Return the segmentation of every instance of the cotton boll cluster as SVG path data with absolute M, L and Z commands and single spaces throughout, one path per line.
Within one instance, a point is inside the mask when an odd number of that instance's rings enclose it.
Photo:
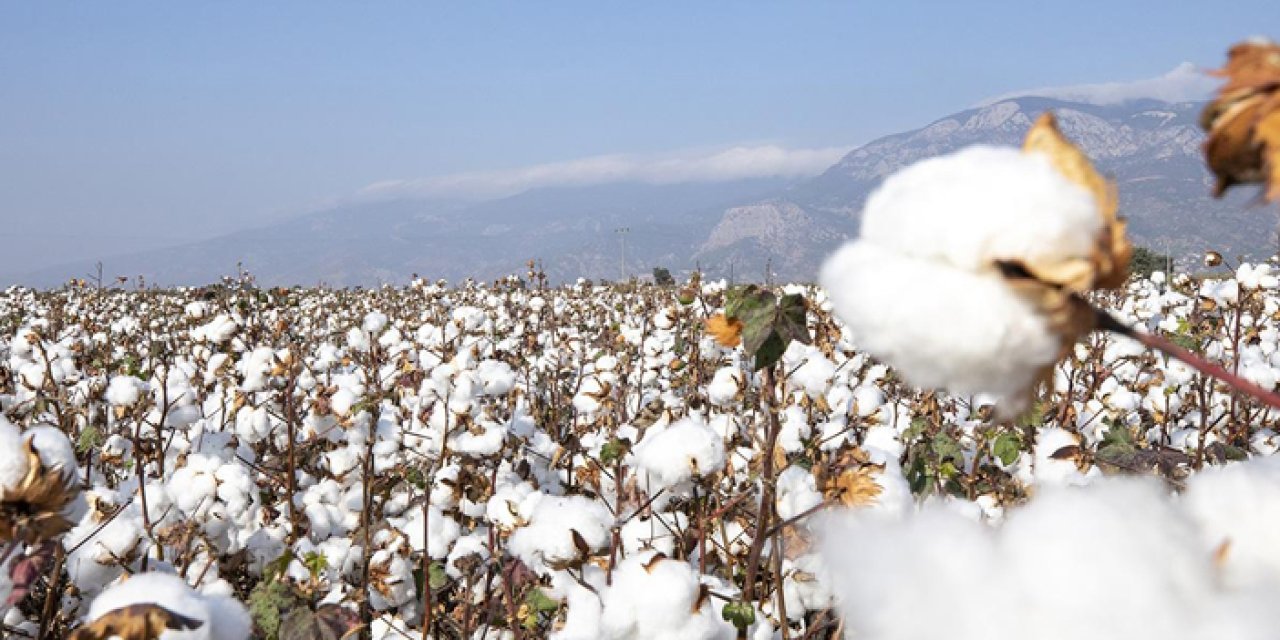
M 922 507 L 984 528 L 1018 520 L 1021 504 L 1076 485 L 1096 486 L 1115 474 L 1152 474 L 1185 489 L 1174 512 L 1195 511 L 1196 558 L 1221 558 L 1214 579 L 1243 591 L 1268 580 L 1270 538 L 1230 527 L 1249 510 L 1250 488 L 1233 488 L 1242 501 L 1197 498 L 1203 482 L 1234 483 L 1230 461 L 1280 450 L 1280 415 L 1212 384 L 1183 364 L 1100 334 L 1082 341 L 1052 369 L 1051 381 L 1018 425 L 999 420 L 995 395 L 922 393 L 907 375 L 870 357 L 857 331 L 834 315 L 839 297 L 799 284 L 776 289 L 805 297 L 803 322 L 813 344 L 791 344 L 773 371 L 756 370 L 750 353 L 720 344 L 703 329 L 707 318 L 725 311 L 725 282 L 690 283 L 682 288 L 599 286 L 530 289 L 511 282 L 449 286 L 421 282 L 403 290 L 259 289 L 231 282 L 216 288 L 147 292 L 76 289 L 0 292 L 0 407 L 12 429 L 0 428 L 0 472 L 21 483 L 33 459 L 17 452 L 30 440 L 42 465 L 71 472 L 83 494 L 63 511 L 72 528 L 57 539 L 66 551 L 57 634 L 76 629 L 96 598 L 123 576 L 157 571 L 180 574 L 202 594 L 230 594 L 281 622 L 289 611 L 323 612 L 341 627 L 368 610 L 376 637 L 420 636 L 427 620 L 423 597 L 432 599 L 430 635 L 577 638 L 618 637 L 723 637 L 727 604 L 752 638 L 825 637 L 836 629 L 837 574 L 821 552 L 811 519 L 846 504 L 870 521 L 898 521 Z M 1167 334 L 1262 383 L 1279 372 L 1280 296 L 1234 269 L 1219 278 L 1238 292 L 1229 300 L 1200 295 L 1204 282 L 1180 277 L 1139 279 L 1097 301 L 1124 321 Z M 40 596 L 21 596 L 4 620 L 13 629 L 40 629 Z M 758 552 L 756 583 L 747 603 L 745 568 Z M 33 559 L 41 547 L 23 544 L 15 558 Z M 1121 545 L 1110 560 L 1145 555 Z M 652 573 L 635 567 L 663 554 Z M 689 609 L 657 617 L 689 599 Z M 1235 602 L 1248 609 L 1251 590 Z

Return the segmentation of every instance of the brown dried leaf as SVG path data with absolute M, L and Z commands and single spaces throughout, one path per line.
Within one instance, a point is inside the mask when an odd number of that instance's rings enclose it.
M 743 323 L 738 318 L 730 318 L 722 314 L 717 314 L 706 320 L 706 330 L 723 346 L 732 348 L 740 345 L 742 340 Z
M 156 640 L 169 629 L 179 631 L 197 629 L 203 625 L 202 621 L 186 617 L 154 604 L 135 604 L 111 611 L 75 631 L 69 636 L 70 640 Z
M 1046 154 L 1060 173 L 1092 194 L 1103 219 L 1103 228 L 1097 240 L 1095 249 L 1089 261 L 1067 261 L 1062 263 L 1025 265 L 1029 271 L 1039 279 L 1079 293 L 1099 288 L 1116 288 L 1122 286 L 1127 278 L 1132 249 L 1125 232 L 1125 222 L 1118 217 L 1118 195 L 1114 184 L 1099 173 L 1085 154 L 1062 134 L 1052 113 L 1045 113 L 1040 116 L 1025 138 L 1023 151 Z
M 1271 200 L 1280 200 L 1280 45 L 1269 42 L 1245 42 L 1232 47 L 1226 67 L 1212 73 L 1227 79 L 1214 101 L 1207 106 L 1201 116 L 1201 125 L 1208 133 L 1205 145 L 1206 162 L 1217 178 L 1214 194 L 1219 197 L 1234 184 L 1261 183 L 1266 185 L 1264 196 Z
M 848 468 L 840 472 L 828 485 L 825 491 L 827 498 L 837 500 L 846 507 L 857 507 L 875 504 L 882 491 L 880 485 L 875 482 L 875 476 L 883 470 L 882 466 L 874 465 L 867 465 L 856 468 Z

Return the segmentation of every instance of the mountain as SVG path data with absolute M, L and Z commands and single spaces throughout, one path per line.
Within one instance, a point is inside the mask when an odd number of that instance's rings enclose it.
M 528 259 L 539 259 L 551 279 L 560 283 L 581 277 L 617 279 L 625 241 L 627 274 L 649 273 L 654 266 L 683 266 L 728 203 L 749 201 L 784 190 L 796 180 L 764 178 L 728 182 L 657 185 L 631 183 L 536 189 L 502 199 L 472 204 L 416 199 L 354 203 L 211 239 L 174 247 L 102 259 L 107 276 L 139 276 L 160 285 L 209 283 L 242 267 L 264 285 L 372 286 L 384 283 L 404 283 L 414 274 L 457 282 L 469 277 L 487 281 L 524 271 Z M 94 271 L 97 259 L 85 259 L 23 275 L 13 280 L 34 286 L 53 286 Z
M 745 267 L 755 273 L 769 260 L 781 279 L 812 279 L 824 257 L 845 238 L 856 234 L 860 209 L 868 194 L 891 172 L 916 161 L 976 144 L 1018 145 L 1038 114 L 1053 110 L 1064 133 L 1083 148 L 1103 172 L 1117 181 L 1121 214 L 1128 218 L 1130 232 L 1136 243 L 1187 261 L 1211 248 L 1232 256 L 1270 257 L 1276 250 L 1276 211 L 1253 204 L 1250 194 L 1238 193 L 1220 201 L 1209 197 L 1211 182 L 1200 153 L 1203 135 L 1196 122 L 1203 103 L 1168 103 L 1146 100 L 1103 106 L 1024 96 L 957 113 L 916 130 L 881 138 L 854 150 L 821 175 L 773 197 L 723 211 L 721 222 L 694 255 L 715 275 Z
M 1258 206 L 1247 192 L 1216 201 L 1209 196 L 1211 181 L 1200 154 L 1203 136 L 1196 122 L 1202 103 L 1169 103 L 1147 100 L 1105 106 L 1021 96 L 952 114 L 917 130 L 883 137 L 854 150 L 819 176 L 807 180 L 757 179 L 723 183 L 623 184 L 537 189 L 503 199 L 478 203 L 412 200 L 352 204 L 188 245 L 105 260 L 107 275 L 141 275 L 160 285 L 210 282 L 242 265 L 264 284 L 372 285 L 405 281 L 414 273 L 430 278 L 490 280 L 522 271 L 528 259 L 539 259 L 553 282 L 647 274 L 657 265 L 679 274 L 700 266 L 709 275 L 756 281 L 767 277 L 811 281 L 825 255 L 857 232 L 861 204 L 886 175 L 914 161 L 979 143 L 1017 145 L 1040 112 L 1054 110 L 1064 132 L 1118 183 L 1121 211 L 1137 244 L 1189 261 L 1209 248 L 1230 256 L 1267 257 L 1277 249 L 1275 209 Z M 90 272 L 96 260 L 84 260 L 16 278 L 19 282 L 47 287 Z

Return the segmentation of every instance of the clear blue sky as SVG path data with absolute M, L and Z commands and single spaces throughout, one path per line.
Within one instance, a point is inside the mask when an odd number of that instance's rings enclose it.
M 1155 77 L 1183 61 L 1216 67 L 1230 42 L 1280 24 L 1278 0 L 1088 2 L 780 2 L 319 2 L 0 2 L 0 239 L 23 241 L 0 262 L 0 272 L 79 257 L 59 254 L 109 246 L 122 250 L 215 234 L 297 212 L 375 182 L 508 168 L 607 154 L 657 154 L 765 143 L 791 147 L 847 146 L 921 124 L 990 96 L 1022 88 Z

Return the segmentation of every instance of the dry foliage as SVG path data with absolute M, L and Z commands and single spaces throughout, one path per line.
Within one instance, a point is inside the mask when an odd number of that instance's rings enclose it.
M 1280 46 L 1272 42 L 1246 41 L 1231 48 L 1226 66 L 1212 73 L 1227 80 L 1214 101 L 1207 106 L 1201 117 L 1201 125 L 1208 133 L 1205 148 L 1206 161 L 1217 178 L 1214 195 L 1220 196 L 1234 184 L 1263 183 L 1265 198 L 1273 201 L 1280 200 Z

